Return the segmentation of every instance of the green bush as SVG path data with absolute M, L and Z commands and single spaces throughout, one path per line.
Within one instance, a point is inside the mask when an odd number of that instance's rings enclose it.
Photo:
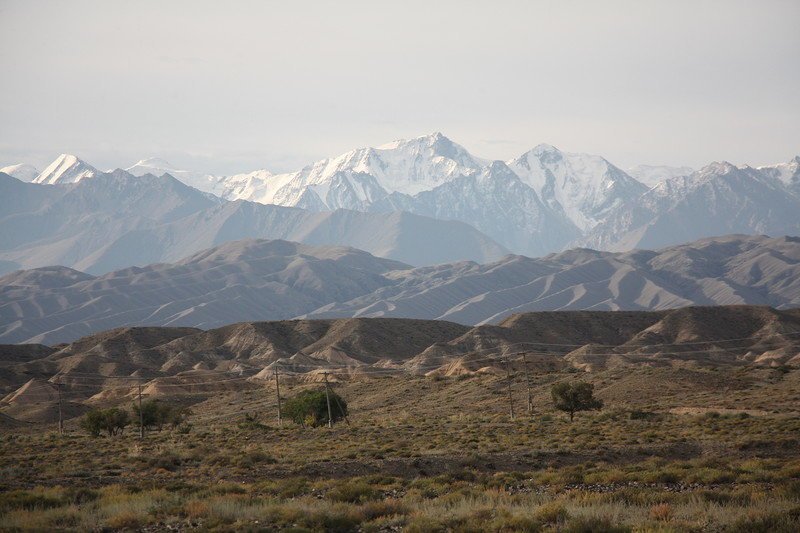
M 328 403 L 325 390 L 306 390 L 287 400 L 282 408 L 282 416 L 300 425 L 315 427 L 328 424 Z M 334 423 L 345 418 L 348 414 L 346 401 L 334 392 L 330 391 L 330 402 L 331 418 Z

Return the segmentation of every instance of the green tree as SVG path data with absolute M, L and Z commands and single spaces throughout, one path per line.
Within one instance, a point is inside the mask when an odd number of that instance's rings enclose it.
M 91 436 L 96 437 L 103 431 L 105 422 L 103 411 L 100 409 L 94 409 L 87 412 L 81 420 L 80 423 L 80 427 L 88 432 Z
M 165 403 L 155 399 L 142 402 L 141 411 L 141 418 L 139 405 L 135 403 L 133 405 L 133 414 L 134 423 L 138 426 L 141 420 L 142 425 L 147 429 L 155 428 L 160 432 L 165 425 L 170 425 L 174 428 L 184 422 L 189 413 L 187 409 Z
M 602 401 L 593 396 L 594 388 L 592 384 L 581 381 L 570 384 L 562 382 L 552 386 L 551 391 L 552 400 L 556 409 L 569 413 L 570 421 L 573 421 L 575 412 L 590 410 L 597 410 L 601 409 L 603 405 Z
M 103 431 L 108 432 L 109 436 L 113 436 L 117 434 L 121 434 L 130 422 L 130 416 L 128 412 L 119 408 L 116 407 L 108 409 L 94 409 L 86 413 L 80 423 L 80 427 L 96 437 Z
M 130 422 L 130 416 L 128 411 L 116 407 L 104 410 L 105 425 L 105 429 L 111 437 L 116 434 L 122 434 L 125 428 Z
M 306 390 L 287 400 L 283 406 L 282 415 L 300 425 L 315 427 L 328 424 L 328 404 L 325 389 L 321 390 Z M 334 423 L 346 417 L 348 412 L 346 401 L 334 392 L 330 391 L 331 418 Z

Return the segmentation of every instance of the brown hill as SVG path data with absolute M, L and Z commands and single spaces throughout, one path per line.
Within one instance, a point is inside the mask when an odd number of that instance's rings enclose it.
M 4 353 L 20 355 L 0 363 L 0 374 L 4 381 L 3 413 L 20 420 L 35 420 L 34 397 L 41 405 L 53 405 L 55 389 L 47 380 L 59 381 L 71 399 L 99 403 L 129 398 L 139 383 L 149 396 L 200 395 L 223 390 L 242 390 L 272 378 L 274 367 L 301 380 L 320 380 L 324 369 L 333 381 L 368 376 L 387 376 L 402 373 L 449 375 L 506 371 L 501 362 L 507 358 L 512 369 L 519 371 L 524 363 L 542 372 L 570 366 L 580 370 L 593 371 L 629 365 L 663 366 L 766 365 L 800 364 L 800 310 L 780 310 L 755 306 L 699 307 L 653 312 L 584 311 L 526 313 L 510 317 L 498 325 L 470 327 L 448 322 L 403 319 L 361 318 L 240 323 L 206 331 L 190 328 L 122 328 L 85 337 L 52 352 L 45 347 L 17 347 Z

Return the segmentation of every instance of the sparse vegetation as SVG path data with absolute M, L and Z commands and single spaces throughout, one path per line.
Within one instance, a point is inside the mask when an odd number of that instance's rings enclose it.
M 327 531 L 797 531 L 800 526 L 800 420 L 800 373 L 792 372 L 772 383 L 773 369 L 726 370 L 638 368 L 589 373 L 583 376 L 606 405 L 600 413 L 568 419 L 559 415 L 551 400 L 551 386 L 565 379 L 563 372 L 537 373 L 533 378 L 533 416 L 508 419 L 506 376 L 474 375 L 471 379 L 375 378 L 337 384 L 336 392 L 350 400 L 351 425 L 338 424 L 330 431 L 310 431 L 294 424 L 278 425 L 273 389 L 221 394 L 196 401 L 186 422 L 194 425 L 192 432 L 152 432 L 142 439 L 130 431 L 112 438 L 92 439 L 70 419 L 64 438 L 53 434 L 53 425 L 13 429 L 0 443 L 0 530 L 40 530 L 167 529 L 232 530 L 285 529 Z M 280 385 L 292 399 L 304 391 L 318 391 L 319 385 L 287 382 Z M 524 375 L 511 382 L 516 401 L 524 399 Z M 179 405 L 167 397 L 161 404 Z

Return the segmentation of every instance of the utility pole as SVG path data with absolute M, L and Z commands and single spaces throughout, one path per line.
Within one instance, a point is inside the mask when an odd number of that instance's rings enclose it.
M 327 380 L 328 373 L 324 372 L 325 387 L 327 404 L 328 416 L 329 418 L 328 423 L 328 427 L 332 429 L 332 416 L 330 400 L 328 378 Z
M 143 439 L 144 437 L 143 413 L 142 406 L 142 395 L 141 382 L 138 385 L 138 403 L 140 415 L 140 438 Z
M 58 427 L 59 435 L 63 436 L 64 432 L 63 418 L 62 399 L 60 378 L 56 381 L 56 385 L 58 396 L 58 414 L 59 418 L 58 423 Z
M 508 357 L 506 357 L 505 362 L 507 372 L 508 390 L 509 401 L 510 409 L 510 417 L 512 421 L 515 419 L 513 403 L 512 389 L 511 384 L 511 377 L 509 361 Z
M 533 405 L 532 400 L 532 396 L 531 385 L 528 366 L 525 352 L 522 352 L 522 357 L 525 373 L 527 392 L 528 412 L 531 416 Z
M 282 425 L 282 412 L 280 392 L 279 379 L 278 370 L 276 366 L 274 369 L 274 374 L 276 385 L 277 404 L 278 408 L 278 413 L 279 425 L 283 426 Z

